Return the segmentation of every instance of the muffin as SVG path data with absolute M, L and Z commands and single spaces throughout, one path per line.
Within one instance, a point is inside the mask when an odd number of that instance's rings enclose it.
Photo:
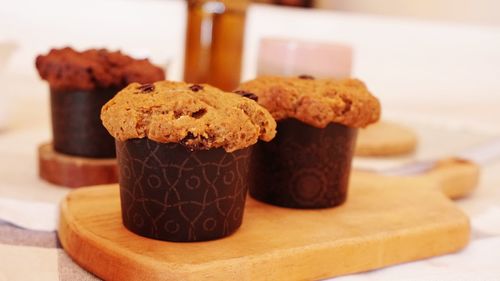
M 160 68 L 153 65 L 146 59 L 138 60 L 132 58 L 119 52 L 112 52 L 102 49 L 94 49 L 78 52 L 70 48 L 52 49 L 47 55 L 41 55 L 36 58 L 36 67 L 41 78 L 47 81 L 50 87 L 50 94 L 53 140 L 54 150 L 63 154 L 93 158 L 115 158 L 115 149 L 114 140 L 103 127 L 99 117 L 102 106 L 108 101 L 120 90 L 132 82 L 148 83 L 165 79 L 165 72 Z
M 304 75 L 299 77 L 263 77 L 244 83 L 239 87 L 238 92 L 257 95 L 259 104 L 268 109 L 277 122 L 277 136 L 269 143 L 260 143 L 255 146 L 250 189 L 250 195 L 261 201 L 280 206 L 294 208 L 323 208 L 341 205 L 346 199 L 351 164 L 358 128 L 377 121 L 380 116 L 380 104 L 361 81 L 353 79 L 334 80 L 330 79 L 315 79 L 310 76 Z
M 163 81 L 150 84 L 133 83 L 121 91 L 102 108 L 101 118 L 104 125 L 116 141 L 120 188 L 122 220 L 125 227 L 138 235 L 161 240 L 186 242 L 211 240 L 227 236 L 236 231 L 241 224 L 248 186 L 251 148 L 258 140 L 269 141 L 275 136 L 276 123 L 269 112 L 251 99 L 232 93 L 227 93 L 205 84 L 201 85 L 178 82 Z

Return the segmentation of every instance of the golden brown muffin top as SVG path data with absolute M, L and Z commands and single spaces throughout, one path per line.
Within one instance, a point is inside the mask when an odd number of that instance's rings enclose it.
M 207 149 L 222 147 L 228 152 L 248 147 L 260 140 L 269 141 L 275 137 L 276 123 L 269 112 L 253 100 L 234 93 L 227 93 L 206 84 L 190 84 L 182 82 L 161 81 L 153 84 L 143 84 L 133 83 L 121 91 L 102 108 L 101 117 L 104 125 L 112 136 L 121 141 L 138 138 L 146 138 L 163 143 L 181 143 L 192 150 Z
M 146 59 L 142 59 L 138 60 L 123 54 L 119 51 L 111 52 L 104 49 L 92 49 L 81 52 L 76 51 L 71 48 L 68 47 L 60 49 L 53 49 L 46 55 L 39 55 L 36 59 L 36 67 L 41 78 L 48 81 L 52 89 L 61 90 L 92 90 L 98 88 L 116 88 L 120 89 L 133 82 L 145 83 L 149 83 L 165 79 L 165 73 L 161 68 L 152 64 Z
M 260 104 L 270 111 L 272 115 L 277 121 L 288 118 L 294 118 L 315 127 L 324 128 L 331 122 L 338 123 L 351 127 L 364 127 L 377 121 L 380 117 L 380 102 L 369 92 L 364 83 L 356 79 L 315 79 L 310 76 L 304 75 L 299 77 L 276 77 L 270 76 L 258 78 L 244 83 L 239 86 L 238 90 L 252 93 L 256 95 Z

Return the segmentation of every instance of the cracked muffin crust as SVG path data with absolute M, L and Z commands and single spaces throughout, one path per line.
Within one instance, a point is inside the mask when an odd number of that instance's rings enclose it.
M 267 109 L 277 121 L 289 118 L 294 118 L 314 127 L 323 128 L 332 122 L 358 128 L 376 122 L 380 117 L 380 104 L 377 98 L 372 95 L 361 80 L 353 79 L 315 79 L 311 76 L 304 75 L 297 77 L 276 77 L 270 76 L 262 77 L 243 83 L 239 86 L 238 91 L 253 92 L 258 98 L 258 102 Z
M 133 82 L 146 83 L 153 82 L 165 79 L 165 73 L 161 68 L 152 64 L 146 59 L 135 59 L 123 54 L 119 51 L 111 52 L 104 49 L 91 49 L 81 52 L 76 51 L 71 48 L 68 47 L 60 49 L 52 49 L 47 55 L 39 55 L 36 59 L 35 64 L 41 78 L 48 81 L 51 88 L 58 90 L 93 90 L 97 88 L 122 88 Z
M 111 135 L 120 141 L 145 137 L 160 143 L 180 143 L 192 150 L 198 150 L 222 147 L 225 151 L 230 152 L 250 146 L 260 140 L 269 141 L 275 137 L 276 122 L 268 111 L 251 99 L 234 93 L 227 93 L 206 84 L 192 84 L 181 82 L 161 81 L 153 84 L 146 84 L 132 83 L 121 91 L 102 108 L 101 117 L 104 125 Z

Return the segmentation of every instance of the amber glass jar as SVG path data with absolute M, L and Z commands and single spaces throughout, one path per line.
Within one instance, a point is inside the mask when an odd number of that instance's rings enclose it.
M 300 7 L 304 7 L 309 8 L 313 6 L 313 0 L 274 0 L 273 3 L 279 5 L 291 6 Z
M 207 83 L 228 91 L 234 90 L 240 83 L 241 70 L 246 10 L 250 1 L 248 0 L 188 0 L 188 8 L 185 61 L 184 70 L 184 81 L 194 83 Z

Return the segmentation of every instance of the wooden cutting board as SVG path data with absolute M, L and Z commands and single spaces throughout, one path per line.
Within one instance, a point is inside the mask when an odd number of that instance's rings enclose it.
M 365 173 L 353 173 L 348 201 L 340 207 L 321 210 L 293 210 L 263 204 L 249 198 L 242 227 L 232 236 L 216 241 L 193 243 L 178 243 L 158 241 L 141 237 L 126 230 L 121 224 L 118 185 L 85 188 L 71 192 L 62 203 L 59 236 L 63 247 L 76 262 L 89 271 L 106 280 L 312 280 L 365 271 L 458 251 L 468 244 L 470 233 L 469 220 L 442 191 L 452 190 L 455 196 L 460 189 L 463 195 L 471 190 L 477 181 L 478 171 L 474 165 L 455 161 L 445 161 L 428 174 L 416 177 L 391 178 Z M 461 188 L 455 190 L 450 188 L 455 184 Z

